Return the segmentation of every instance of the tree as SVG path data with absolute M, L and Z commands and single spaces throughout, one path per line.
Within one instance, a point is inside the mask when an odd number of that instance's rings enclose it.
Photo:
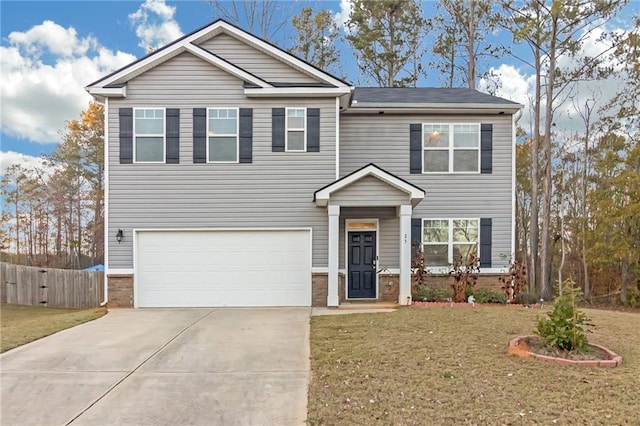
M 335 46 L 335 41 L 338 34 L 338 26 L 334 21 L 331 11 L 327 10 L 322 10 L 313 14 L 313 9 L 310 7 L 304 7 L 299 14 L 292 18 L 292 24 L 296 33 L 296 38 L 290 52 L 323 70 L 330 70 L 338 64 L 339 60 L 339 54 Z
M 286 3 L 276 0 L 208 0 L 212 5 L 218 16 L 239 27 L 242 27 L 252 34 L 256 35 L 263 39 L 273 42 L 284 39 L 283 34 L 288 22 L 287 14 L 284 8 Z
M 433 19 L 436 28 L 440 31 L 433 46 L 432 50 L 437 59 L 432 65 L 445 77 L 445 87 L 454 87 L 456 83 L 467 86 L 471 89 L 475 89 L 477 78 L 485 75 L 478 71 L 478 63 L 481 58 L 491 57 L 496 58 L 500 49 L 486 42 L 486 35 L 491 33 L 497 25 L 500 16 L 493 8 L 494 3 L 490 0 L 440 0 L 437 6 L 438 12 Z
M 422 43 L 427 30 L 427 25 L 419 5 L 416 0 L 355 0 L 353 9 L 347 22 L 347 34 L 345 38 L 355 52 L 361 76 L 366 79 L 372 79 L 375 84 L 384 87 L 401 87 L 415 85 L 423 70 L 421 62 L 425 50 Z
M 614 0 L 601 0 L 596 2 L 589 0 L 554 0 L 549 4 L 540 0 L 529 0 L 521 7 L 511 2 L 505 3 L 504 7 L 510 14 L 509 22 L 516 41 L 526 41 L 534 51 L 540 53 L 540 62 L 535 64 L 536 74 L 536 103 L 540 105 L 541 74 L 544 74 L 544 138 L 541 138 L 539 124 L 534 132 L 534 139 L 540 143 L 542 162 L 542 220 L 540 256 L 540 293 L 548 299 L 551 295 L 551 249 L 550 245 L 552 182 L 552 129 L 555 109 L 565 95 L 567 90 L 580 80 L 599 77 L 603 74 L 601 67 L 604 56 L 612 51 L 613 47 L 597 53 L 592 56 L 579 57 L 582 53 L 582 46 L 593 30 L 605 24 L 625 2 Z M 538 124 L 541 118 L 540 113 L 535 113 L 534 119 Z M 565 58 L 565 63 L 559 65 L 558 58 Z

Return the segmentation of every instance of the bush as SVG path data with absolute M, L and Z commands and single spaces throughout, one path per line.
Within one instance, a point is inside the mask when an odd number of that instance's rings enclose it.
M 518 304 L 527 305 L 531 305 L 535 304 L 539 301 L 539 297 L 537 295 L 529 293 L 521 293 L 517 295 L 516 295 L 514 299 L 513 303 Z
M 627 305 L 634 308 L 640 307 L 640 293 L 637 289 L 633 288 L 629 288 L 627 294 Z
M 506 294 L 505 294 L 488 289 L 484 288 L 476 288 L 473 292 L 474 298 L 476 303 L 488 303 L 507 304 L 507 298 Z
M 446 301 L 450 298 L 445 289 L 431 286 L 423 285 L 417 288 L 413 296 L 413 300 L 417 301 L 432 302 L 442 302 Z
M 584 352 L 588 350 L 586 334 L 584 327 L 587 323 L 588 319 L 585 314 L 578 310 L 576 306 L 581 295 L 580 289 L 576 288 L 572 281 L 565 282 L 564 294 L 555 299 L 552 311 L 547 313 L 548 318 L 538 318 L 536 332 L 543 340 L 546 346 L 552 350 L 575 351 Z

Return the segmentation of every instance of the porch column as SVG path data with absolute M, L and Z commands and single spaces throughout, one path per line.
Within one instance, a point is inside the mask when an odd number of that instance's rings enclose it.
M 328 289 L 327 306 L 332 307 L 336 307 L 339 305 L 338 286 L 339 248 L 339 225 L 340 205 L 328 205 L 328 212 L 329 219 L 328 230 Z
M 401 205 L 399 210 L 400 212 L 400 257 L 399 262 L 400 266 L 399 289 L 399 298 L 398 303 L 401 305 L 407 305 L 411 303 L 411 225 L 412 205 Z

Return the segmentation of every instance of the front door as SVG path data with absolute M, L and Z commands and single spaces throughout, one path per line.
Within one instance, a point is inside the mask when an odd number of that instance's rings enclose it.
M 376 254 L 376 232 L 372 231 L 360 232 L 348 232 L 348 298 L 376 298 L 376 266 L 375 262 Z

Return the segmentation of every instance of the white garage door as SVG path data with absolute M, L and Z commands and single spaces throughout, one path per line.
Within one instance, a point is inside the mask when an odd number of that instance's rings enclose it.
M 138 231 L 137 236 L 137 247 L 134 302 L 136 307 L 205 307 L 228 306 L 232 307 L 257 306 L 311 306 L 311 238 L 309 230 L 262 231 L 255 230 L 235 231 Z

